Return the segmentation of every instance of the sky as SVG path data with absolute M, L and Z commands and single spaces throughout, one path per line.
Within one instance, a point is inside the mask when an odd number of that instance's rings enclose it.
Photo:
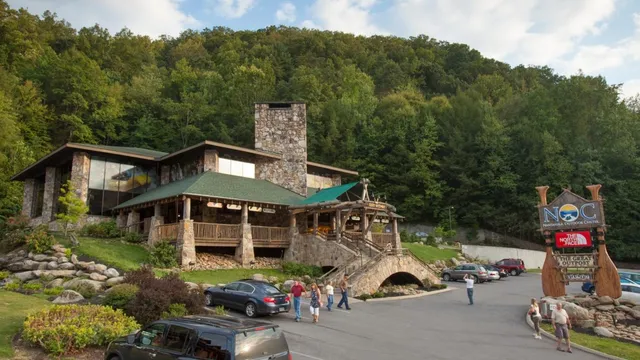
M 56 13 L 77 28 L 98 24 L 114 33 L 126 27 L 135 33 L 157 37 L 161 35 L 178 36 L 182 30 L 208 28 L 222 26 L 237 30 L 253 30 L 272 25 L 283 25 L 345 32 L 366 36 L 378 34 L 408 37 L 423 34 L 441 41 L 464 43 L 480 51 L 483 55 L 514 65 L 547 65 L 563 76 L 581 72 L 590 75 L 603 75 L 610 84 L 622 84 L 622 96 L 627 97 L 640 93 L 640 1 L 636 0 L 6 0 L 14 8 L 24 7 L 36 15 L 48 10 Z

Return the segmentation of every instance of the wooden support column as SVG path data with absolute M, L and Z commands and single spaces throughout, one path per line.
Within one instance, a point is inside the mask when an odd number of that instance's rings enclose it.
M 296 214 L 290 214 L 290 228 L 296 228 Z
M 336 227 L 335 226 L 336 229 L 335 234 L 337 243 L 338 242 L 340 242 L 341 238 L 342 227 L 341 220 L 341 211 L 340 209 L 336 211 L 335 219 Z
M 248 224 L 248 203 L 244 203 L 242 204 L 241 223 L 244 224 Z
M 191 206 L 191 199 L 187 197 L 184 199 L 183 206 L 183 219 L 186 220 L 190 220 Z
M 362 233 L 363 231 L 363 234 L 367 231 L 368 227 L 368 220 L 366 212 L 366 209 L 363 208 L 362 210 L 361 219 L 361 225 L 360 227 Z
M 316 235 L 317 235 L 318 231 L 319 215 L 319 213 L 315 212 L 313 214 L 313 234 Z

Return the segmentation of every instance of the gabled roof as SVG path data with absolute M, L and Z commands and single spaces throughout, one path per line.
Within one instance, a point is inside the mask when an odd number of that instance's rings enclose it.
M 318 190 L 316 193 L 302 201 L 303 205 L 311 204 L 336 200 L 342 195 L 348 191 L 355 186 L 359 184 L 359 182 L 353 182 L 347 184 Z
M 100 145 L 89 144 L 69 143 L 68 145 L 84 147 L 94 149 L 97 151 L 103 151 L 105 150 L 113 152 L 117 152 L 125 154 L 144 156 L 156 158 L 161 157 L 167 155 L 167 153 L 159 151 L 141 148 L 135 147 L 114 146 Z
M 268 181 L 224 174 L 208 171 L 191 177 L 164 185 L 140 195 L 113 208 L 115 210 L 154 202 L 160 200 L 179 197 L 185 195 L 201 197 L 233 200 L 285 206 L 299 204 L 303 201 L 304 197 Z

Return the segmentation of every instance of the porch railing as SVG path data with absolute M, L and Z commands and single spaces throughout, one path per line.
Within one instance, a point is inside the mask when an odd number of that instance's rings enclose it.
M 241 225 L 237 224 L 222 224 L 208 223 L 194 222 L 194 238 L 197 246 L 214 246 L 227 247 L 225 246 L 235 247 L 239 244 L 242 238 L 242 234 Z
M 372 233 L 372 242 L 377 246 L 381 248 L 385 248 L 388 244 L 394 244 L 394 235 L 391 233 Z
M 157 236 L 158 234 L 157 239 L 162 240 L 176 241 L 177 240 L 178 232 L 178 224 L 174 223 L 172 224 L 165 224 L 156 226 Z
M 252 226 L 251 229 L 252 235 L 253 245 L 259 247 L 284 247 L 288 246 L 290 242 L 289 237 L 289 228 L 283 227 Z

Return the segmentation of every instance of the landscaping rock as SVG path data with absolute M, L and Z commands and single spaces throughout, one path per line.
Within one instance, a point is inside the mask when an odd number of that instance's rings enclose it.
M 55 244 L 52 246 L 52 250 L 59 253 L 63 253 L 63 255 L 66 251 L 66 248 L 60 244 Z
M 252 277 L 253 280 L 258 281 L 263 281 L 265 280 L 264 275 L 257 273 L 259 274 L 254 274 Z
M 57 252 L 52 255 L 57 259 L 57 258 L 66 257 L 66 253 L 64 252 Z
M 60 287 L 63 285 L 64 281 L 65 280 L 61 278 L 57 278 L 49 282 L 45 287 L 47 288 L 51 288 Z
M 18 272 L 13 274 L 13 276 L 23 282 L 25 282 L 29 280 L 35 279 L 36 277 L 33 272 L 34 271 L 25 271 L 23 272 Z
M 278 282 L 279 279 L 277 278 L 279 277 L 271 276 L 268 279 L 268 280 L 270 283 L 274 283 Z
M 620 304 L 619 300 L 617 299 L 613 299 L 613 305 L 615 306 L 619 306 Z
M 35 254 L 33 252 L 29 252 L 27 256 L 29 259 L 33 259 Z
M 604 327 L 594 327 L 594 331 L 597 335 L 608 338 L 613 338 L 614 336 L 614 334 L 608 329 Z
M 199 285 L 195 283 L 191 282 L 186 282 L 184 283 L 188 286 L 189 290 L 199 290 Z
M 104 275 L 110 278 L 112 278 L 119 277 L 120 275 L 116 269 L 110 268 L 103 272 Z
M 100 281 L 105 281 L 107 280 L 107 276 L 102 275 L 94 272 L 89 275 L 89 277 L 91 280 Z
M 75 274 L 75 276 L 80 277 L 84 276 L 88 276 L 88 274 L 81 270 L 78 270 Z
M 283 283 L 281 291 L 282 290 L 284 292 L 289 292 L 291 288 L 294 284 L 294 280 L 287 280 Z
M 71 263 L 67 262 L 64 263 L 60 264 L 59 265 L 59 269 L 64 270 L 70 270 L 75 269 L 75 265 Z
M 597 309 L 601 311 L 610 311 L 615 309 L 614 305 L 610 304 L 612 305 L 600 305 L 596 306 L 596 310 Z
M 72 270 L 47 270 L 43 271 L 38 270 L 34 271 L 33 270 L 34 275 L 39 278 L 45 276 L 45 277 L 58 278 L 70 278 L 74 277 L 76 271 Z
M 37 270 L 46 270 L 47 268 L 48 262 L 40 262 Z
M 19 271 L 23 271 L 25 266 L 24 262 L 20 261 L 21 262 L 14 262 L 8 265 L 7 268 L 9 271 L 14 272 Z
M 85 270 L 87 270 L 89 272 L 94 272 L 96 271 L 96 267 L 95 264 L 89 264 Z
M 58 263 L 56 261 L 52 261 L 47 264 L 47 269 L 52 270 L 58 269 Z
M 73 254 L 71 256 L 71 263 L 75 265 L 76 264 L 78 264 L 78 260 L 77 255 Z
M 607 296 L 602 296 L 598 298 L 598 302 L 599 301 L 601 305 L 608 305 L 613 304 L 613 300 L 611 297 Z
M 627 306 L 623 305 L 621 305 L 616 307 L 616 310 L 620 310 L 625 312 L 628 313 L 632 311 L 632 309 Z
M 39 262 L 32 260 L 26 260 L 22 263 L 24 264 L 23 270 L 37 270 L 40 264 Z
M 106 285 L 107 287 L 111 287 L 113 286 L 124 282 L 124 277 L 120 276 L 119 277 L 115 277 L 111 278 L 106 281 Z
M 583 328 L 591 328 L 595 327 L 595 320 L 576 320 L 575 322 L 576 326 Z
M 211 284 L 207 284 L 203 283 L 202 285 L 201 283 L 201 287 L 204 289 L 206 289 L 210 287 L 215 287 L 215 285 Z
M 637 305 L 634 301 L 627 299 L 620 299 L 619 301 L 621 305 L 625 305 L 631 307 L 633 307 Z
M 454 265 L 455 266 L 461 265 L 460 264 L 460 263 L 458 259 L 454 257 L 450 259 L 452 260 L 451 261 Z
M 103 282 L 86 279 L 76 278 L 73 279 L 68 281 L 63 284 L 64 289 L 69 289 L 82 284 L 86 284 L 92 286 L 96 291 L 100 291 L 105 285 Z
M 633 316 L 635 319 L 640 320 L 640 311 L 633 309 L 632 310 L 629 314 Z
M 54 305 L 55 304 L 70 304 L 79 302 L 84 300 L 83 296 L 77 292 L 72 290 L 64 290 L 57 298 L 53 300 Z
M 69 261 L 66 256 L 62 256 L 64 257 L 59 257 L 57 260 L 57 261 L 59 264 L 64 263 Z
M 36 254 L 35 256 L 34 254 L 33 260 L 40 262 L 45 261 L 47 257 L 47 255 L 43 254 Z
M 103 271 L 107 270 L 107 266 L 102 264 L 96 264 L 95 266 L 95 270 L 93 271 L 100 273 L 105 272 Z

